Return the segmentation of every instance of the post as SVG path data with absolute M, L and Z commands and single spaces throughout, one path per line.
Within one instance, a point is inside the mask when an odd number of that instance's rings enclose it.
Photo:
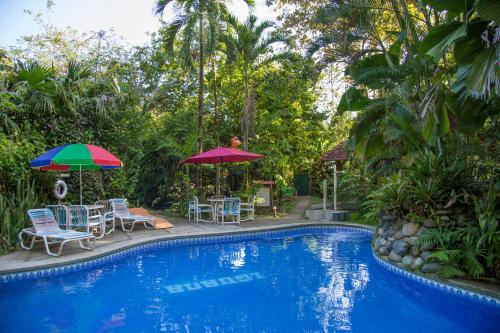
M 325 178 L 323 181 L 323 208 L 324 214 L 326 214 L 327 204 L 327 181 Z
M 84 204 L 81 202 L 83 201 L 82 198 L 83 194 L 82 196 L 82 167 L 80 164 L 79 168 L 80 168 L 79 172 L 79 176 L 80 190 L 80 205 Z
M 337 174 L 336 161 L 334 161 L 334 211 L 337 211 Z

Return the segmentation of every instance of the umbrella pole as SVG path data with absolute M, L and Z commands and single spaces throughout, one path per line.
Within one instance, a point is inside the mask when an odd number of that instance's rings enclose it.
M 82 166 L 80 165 L 79 175 L 80 191 L 80 205 L 84 204 L 81 202 L 83 202 L 82 197 L 83 196 L 82 193 Z

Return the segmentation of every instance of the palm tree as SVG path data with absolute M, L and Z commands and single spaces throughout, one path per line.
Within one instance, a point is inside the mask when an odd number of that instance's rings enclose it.
M 249 128 L 255 113 L 253 109 L 255 104 L 253 100 L 254 98 L 254 88 L 251 81 L 251 73 L 255 71 L 264 65 L 277 61 L 293 58 L 293 54 L 287 51 L 277 53 L 273 51 L 273 45 L 280 42 L 289 44 L 289 39 L 283 34 L 276 30 L 270 31 L 268 30 L 274 27 L 274 23 L 270 21 L 264 21 L 258 24 L 256 16 L 250 14 L 245 23 L 239 22 L 233 15 L 227 19 L 234 29 L 234 33 L 224 37 L 226 45 L 226 49 L 228 61 L 234 63 L 241 62 L 243 68 L 244 80 L 244 111 L 241 120 L 241 127 L 244 151 L 248 149 Z
M 176 38 L 179 38 L 180 44 L 178 54 L 183 60 L 185 66 L 190 69 L 194 68 L 192 55 L 196 52 L 198 60 L 198 78 L 199 82 L 198 93 L 198 103 L 197 126 L 198 130 L 197 149 L 200 153 L 203 148 L 203 116 L 204 94 L 204 73 L 205 57 L 210 54 L 213 54 L 215 50 L 223 29 L 222 23 L 229 14 L 226 4 L 227 0 L 157 0 L 154 10 L 157 15 L 161 15 L 168 4 L 173 3 L 176 10 L 177 16 L 165 29 L 165 42 L 167 50 L 170 54 L 174 54 L 174 45 Z M 250 7 L 254 7 L 254 0 L 242 0 Z

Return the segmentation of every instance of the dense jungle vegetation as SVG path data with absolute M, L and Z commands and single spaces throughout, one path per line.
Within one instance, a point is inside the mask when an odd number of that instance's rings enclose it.
M 179 213 L 190 193 L 212 194 L 215 169 L 208 165 L 199 170 L 178 163 L 195 152 L 228 145 L 232 135 L 241 138 L 244 149 L 264 154 L 268 157 L 247 167 L 228 165 L 225 170 L 226 180 L 234 190 L 243 190 L 245 179 L 274 179 L 278 185 L 290 185 L 298 172 L 311 174 L 316 192 L 321 179 L 330 175 L 329 167 L 318 159 L 338 143 L 345 140 L 350 159 L 342 164 L 339 187 L 342 207 L 359 212 L 365 220 L 373 220 L 382 213 L 421 223 L 432 220 L 438 227 L 427 230 L 420 238 L 434 247 L 433 259 L 443 264 L 443 274 L 493 278 L 500 278 L 499 181 L 498 125 L 500 81 L 500 5 L 494 0 L 310 0 L 267 0 L 279 13 L 278 22 L 259 21 L 251 14 L 243 23 L 229 13 L 225 1 L 199 0 L 159 0 L 153 10 L 159 18 L 173 1 L 179 9 L 177 17 L 154 33 L 148 46 L 127 48 L 109 31 L 83 34 L 70 29 L 60 30 L 40 21 L 42 33 L 24 37 L 16 48 L 0 50 L 0 203 L 2 214 L 2 249 L 15 247 L 14 233 L 24 224 L 25 208 L 54 200 L 48 194 L 57 175 L 29 170 L 29 161 L 51 147 L 75 141 L 101 145 L 121 158 L 124 169 L 85 173 L 85 201 L 121 195 L 147 207 L 170 207 Z M 76 201 L 77 175 L 70 176 L 70 200 Z M 329 77 L 332 103 L 324 103 L 325 83 Z M 254 1 L 246 0 L 245 5 L 252 7 Z

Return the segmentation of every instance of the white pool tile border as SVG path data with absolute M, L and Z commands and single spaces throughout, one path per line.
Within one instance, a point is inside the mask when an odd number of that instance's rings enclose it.
M 22 281 L 55 276 L 88 269 L 99 266 L 106 263 L 112 262 L 125 257 L 151 249 L 156 249 L 187 245 L 194 245 L 218 242 L 246 240 L 272 236 L 289 237 L 312 231 L 329 231 L 333 229 L 359 232 L 367 234 L 373 234 L 373 230 L 361 227 L 339 226 L 305 226 L 301 227 L 291 227 L 264 231 L 239 233 L 211 236 L 198 236 L 165 240 L 156 240 L 151 242 L 115 252 L 96 259 L 54 267 L 30 271 L 4 274 L 0 275 L 0 283 L 6 283 L 16 281 Z M 382 259 L 373 253 L 374 258 L 376 262 L 390 271 L 422 284 L 457 296 L 457 297 L 470 299 L 477 302 L 500 307 L 500 299 L 492 297 L 443 283 L 412 273 Z

